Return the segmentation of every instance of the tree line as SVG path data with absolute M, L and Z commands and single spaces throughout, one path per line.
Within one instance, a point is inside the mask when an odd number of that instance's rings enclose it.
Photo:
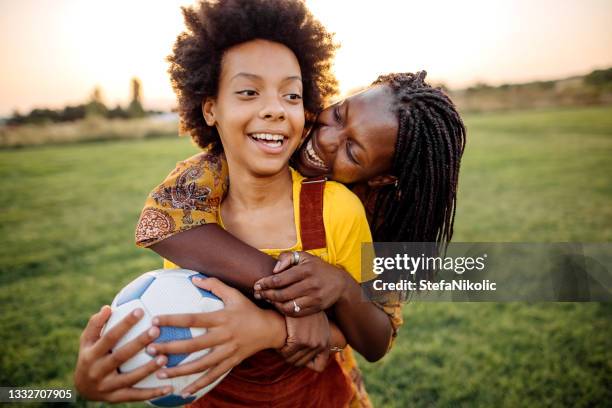
M 78 120 L 93 116 L 111 119 L 126 119 L 141 118 L 151 114 L 161 113 L 160 111 L 148 110 L 144 110 L 142 103 L 142 85 L 138 78 L 131 79 L 131 102 L 124 108 L 118 104 L 113 108 L 109 108 L 103 103 L 101 87 L 96 87 L 92 93 L 88 102 L 82 104 L 66 106 L 62 109 L 35 108 L 28 113 L 22 115 L 18 111 L 14 111 L 12 115 L 6 122 L 6 124 L 15 126 L 27 124 L 39 124 L 69 122 Z

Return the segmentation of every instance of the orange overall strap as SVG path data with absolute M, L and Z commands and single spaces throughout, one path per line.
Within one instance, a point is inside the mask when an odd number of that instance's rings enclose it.
M 323 195 L 326 179 L 325 177 L 318 177 L 302 180 L 300 198 L 300 222 L 302 246 L 304 251 L 313 249 L 326 248 L 326 241 L 325 228 L 323 218 Z

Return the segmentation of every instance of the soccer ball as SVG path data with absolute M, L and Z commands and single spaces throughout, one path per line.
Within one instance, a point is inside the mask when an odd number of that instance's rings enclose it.
M 195 276 L 206 277 L 197 272 L 183 269 L 162 269 L 145 273 L 131 282 L 120 291 L 112 302 L 112 314 L 102 333 L 108 331 L 136 308 L 141 308 L 144 312 L 143 316 L 117 344 L 115 349 L 119 348 L 135 338 L 151 327 L 153 317 L 157 315 L 170 314 L 210 312 L 221 310 L 225 306 L 220 299 L 210 292 L 195 286 L 190 279 Z M 226 373 L 213 383 L 187 398 L 182 398 L 179 391 L 200 377 L 204 372 L 167 379 L 159 379 L 153 373 L 134 385 L 137 388 L 148 388 L 171 385 L 174 393 L 147 401 L 150 405 L 168 407 L 191 403 L 211 390 L 225 377 Z M 161 326 L 159 336 L 153 343 L 159 343 L 187 339 L 207 333 L 205 328 L 190 328 Z M 169 354 L 166 367 L 173 367 L 191 362 L 207 354 L 209 349 L 187 354 Z M 130 372 L 154 359 L 144 349 L 120 366 L 120 372 Z

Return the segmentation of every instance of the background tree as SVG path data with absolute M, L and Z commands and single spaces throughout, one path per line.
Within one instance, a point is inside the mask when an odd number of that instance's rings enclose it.
M 104 104 L 102 98 L 102 92 L 100 87 L 96 86 L 91 94 L 89 102 L 86 105 L 86 116 L 99 116 L 106 117 L 108 113 L 108 110 Z
M 137 118 L 145 116 L 145 112 L 142 106 L 141 100 L 142 98 L 142 86 L 140 80 L 134 76 L 131 81 L 131 101 L 128 107 L 127 111 L 130 118 Z

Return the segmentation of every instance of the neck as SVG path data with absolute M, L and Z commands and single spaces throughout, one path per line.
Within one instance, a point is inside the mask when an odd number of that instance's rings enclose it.
M 376 201 L 379 191 L 371 187 L 366 183 L 357 183 L 359 184 L 354 184 L 351 188 L 352 191 L 362 202 L 366 211 L 366 216 L 370 224 L 372 223 L 372 219 L 375 207 Z
M 237 211 L 248 211 L 276 205 L 288 199 L 292 201 L 292 177 L 288 166 L 283 170 L 274 175 L 262 177 L 253 174 L 247 170 L 239 167 L 232 166 L 228 162 L 230 185 L 228 193 L 223 202 L 223 205 Z

